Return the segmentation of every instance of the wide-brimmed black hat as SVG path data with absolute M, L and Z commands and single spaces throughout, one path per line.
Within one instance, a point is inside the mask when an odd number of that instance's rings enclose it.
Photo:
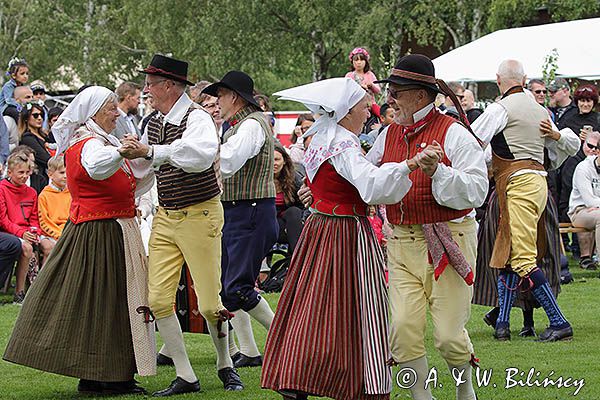
M 219 88 L 223 87 L 234 91 L 249 103 L 254 105 L 260 108 L 260 106 L 254 98 L 254 83 L 251 77 L 243 72 L 239 71 L 229 71 L 220 81 L 210 85 L 203 89 L 201 92 L 216 97 Z
M 435 69 L 431 60 L 426 56 L 418 54 L 411 54 L 402 57 L 398 60 L 389 77 L 383 80 L 375 81 L 375 83 L 392 83 L 403 86 L 410 85 L 419 86 L 429 88 L 437 92 L 441 92 L 438 86 L 435 76 Z
M 188 71 L 188 63 L 184 61 L 179 60 L 158 54 L 155 54 L 149 66 L 139 72 L 147 74 L 160 76 L 177 81 L 182 82 L 188 85 L 194 85 L 194 83 L 190 82 L 187 77 Z

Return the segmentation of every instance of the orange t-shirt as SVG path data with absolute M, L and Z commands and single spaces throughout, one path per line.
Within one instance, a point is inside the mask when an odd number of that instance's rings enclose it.
M 60 237 L 63 229 L 68 219 L 71 202 L 71 195 L 67 188 L 61 191 L 55 189 L 52 185 L 48 185 L 41 192 L 38 199 L 38 208 L 40 227 L 44 235 L 56 239 Z

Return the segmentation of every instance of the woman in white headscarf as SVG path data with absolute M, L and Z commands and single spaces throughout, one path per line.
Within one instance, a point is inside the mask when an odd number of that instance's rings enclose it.
M 278 92 L 282 99 L 302 102 L 313 112 L 322 115 L 305 135 L 314 135 L 305 156 L 308 183 L 313 195 L 312 214 L 307 221 L 293 257 L 266 345 L 261 384 L 282 394 L 285 399 L 305 399 L 307 395 L 325 396 L 337 399 L 388 399 L 392 384 L 390 370 L 386 363 L 390 357 L 388 345 L 387 296 L 385 287 L 383 254 L 368 220 L 368 204 L 389 204 L 399 202 L 410 189 L 409 168 L 406 162 L 386 164 L 378 168 L 365 160 L 357 137 L 369 115 L 369 101 L 365 91 L 353 80 L 346 78 L 334 78 Z
M 65 152 L 68 186 L 72 196 L 70 219 L 46 264 L 27 294 L 3 358 L 8 361 L 46 371 L 79 378 L 78 391 L 95 394 L 132 394 L 145 392 L 134 382 L 134 374 L 150 375 L 155 373 L 154 329 L 147 303 L 147 278 L 146 259 L 135 217 L 134 192 L 148 190 L 152 185 L 154 177 L 149 170 L 143 171 L 124 158 L 130 154 L 109 132 L 113 131 L 118 115 L 116 94 L 103 87 L 92 86 L 77 95 L 52 128 L 60 153 Z

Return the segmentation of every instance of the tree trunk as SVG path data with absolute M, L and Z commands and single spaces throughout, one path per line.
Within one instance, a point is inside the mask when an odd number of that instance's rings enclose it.
M 85 34 L 83 50 L 84 76 L 85 83 L 89 83 L 91 78 L 91 67 L 89 59 L 90 47 L 90 37 L 91 27 L 94 9 L 94 0 L 88 0 L 87 4 L 86 17 L 86 21 L 84 27 Z

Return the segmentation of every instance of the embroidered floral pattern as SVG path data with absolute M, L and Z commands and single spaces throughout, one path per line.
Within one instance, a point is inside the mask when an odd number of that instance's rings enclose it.
M 317 170 L 321 164 L 330 158 L 348 149 L 353 148 L 360 149 L 360 145 L 354 140 L 348 139 L 334 143 L 329 147 L 323 147 L 315 148 L 309 147 L 305 155 L 304 162 L 307 170 Z

